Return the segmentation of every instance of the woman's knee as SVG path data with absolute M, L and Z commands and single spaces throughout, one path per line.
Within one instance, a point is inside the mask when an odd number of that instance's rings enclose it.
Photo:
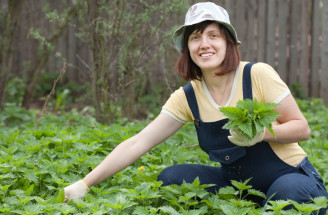
M 182 185 L 184 179 L 183 179 L 182 175 L 183 176 L 185 171 L 183 165 L 177 165 L 175 166 L 171 166 L 164 169 L 159 175 L 157 180 L 160 181 L 161 181 L 164 183 L 161 185 L 166 186 L 172 184 Z
M 327 191 L 322 189 L 319 185 L 318 187 L 316 181 L 309 177 L 305 175 L 296 173 L 293 173 L 282 176 L 275 181 L 270 187 L 267 193 L 267 199 L 263 202 L 263 206 L 267 201 L 274 200 L 293 200 L 299 203 L 305 203 L 310 201 L 314 198 L 320 196 L 324 196 L 328 197 Z M 328 208 L 324 208 L 317 212 L 320 214 L 325 214 Z M 293 205 L 289 205 L 283 209 L 287 210 L 293 208 Z
M 299 203 L 306 202 L 315 197 L 319 196 L 321 191 L 314 180 L 307 176 L 302 174 L 296 173 L 292 173 L 280 177 L 271 185 L 267 193 L 267 198 L 274 200 L 285 200 L 290 199 L 299 202 Z
M 164 183 L 161 185 L 165 186 L 171 184 L 170 181 L 171 183 L 172 178 L 172 174 L 170 170 L 170 167 L 169 167 L 165 169 L 159 174 L 159 175 L 157 179 L 158 181 L 162 181 Z
M 222 177 L 218 168 L 217 167 L 207 166 L 195 164 L 180 164 L 182 165 L 177 165 L 169 167 L 168 167 L 161 172 L 158 177 L 158 181 L 162 181 L 164 186 L 168 185 L 173 184 L 181 185 L 184 181 L 188 183 L 192 183 L 198 176 L 199 179 L 201 184 L 220 184 L 224 183 L 221 179 Z

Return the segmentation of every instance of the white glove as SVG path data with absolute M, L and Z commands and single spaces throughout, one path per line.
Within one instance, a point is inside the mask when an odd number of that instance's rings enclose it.
M 84 197 L 86 194 L 90 189 L 82 180 L 80 180 L 76 182 L 75 183 L 68 186 L 64 188 L 65 198 L 65 202 L 66 202 L 72 199 L 76 199 Z
M 256 144 L 257 143 L 262 141 L 264 137 L 264 131 L 257 133 L 254 138 L 250 140 L 246 136 L 235 131 L 231 129 L 230 128 L 230 132 L 229 130 L 231 136 L 228 136 L 228 139 L 233 143 L 236 145 L 241 146 L 252 146 Z

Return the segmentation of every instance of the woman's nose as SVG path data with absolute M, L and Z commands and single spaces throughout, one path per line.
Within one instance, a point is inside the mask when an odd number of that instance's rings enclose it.
M 209 47 L 209 43 L 208 38 L 207 38 L 203 36 L 202 38 L 201 36 L 201 39 L 200 48 L 205 49 L 203 48 L 208 48 Z

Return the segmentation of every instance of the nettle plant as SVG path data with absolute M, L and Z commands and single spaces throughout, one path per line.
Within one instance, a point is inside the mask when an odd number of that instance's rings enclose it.
M 221 107 L 220 110 L 224 115 L 228 117 L 228 121 L 223 128 L 228 129 L 233 129 L 239 133 L 243 134 L 250 139 L 253 139 L 256 134 L 260 132 L 263 132 L 264 128 L 268 129 L 272 135 L 275 135 L 272 129 L 272 122 L 278 118 L 279 114 L 274 110 L 279 104 L 271 103 L 264 103 L 259 101 L 255 99 L 254 100 L 246 99 L 238 101 L 236 107 Z
M 237 181 L 232 181 L 230 186 L 222 188 L 214 194 L 206 190 L 210 185 L 202 185 L 198 179 L 191 183 L 184 183 L 180 185 L 161 186 L 161 182 L 157 180 L 158 175 L 165 167 L 181 163 L 190 163 L 210 165 L 218 165 L 208 160 L 207 155 L 196 145 L 197 139 L 193 124 L 188 124 L 175 135 L 146 154 L 134 164 L 110 178 L 97 185 L 92 187 L 90 192 L 82 199 L 72 200 L 65 204 L 63 188 L 85 176 L 89 171 L 97 166 L 115 146 L 124 140 L 134 135 L 147 125 L 147 121 L 128 122 L 124 120 L 110 125 L 103 125 L 96 122 L 94 118 L 85 116 L 74 110 L 59 116 L 48 114 L 42 118 L 37 129 L 34 125 L 37 118 L 37 113 L 22 111 L 9 107 L 0 114 L 0 213 L 5 214 L 122 214 L 142 215 L 157 214 L 180 214 L 184 215 L 219 214 L 306 214 L 316 213 L 320 208 L 327 207 L 327 198 L 316 198 L 307 204 L 298 204 L 292 201 L 269 201 L 262 207 L 246 198 L 251 195 L 261 198 L 267 198 L 264 194 L 252 188 L 250 184 L 251 179 L 243 182 Z M 328 147 L 311 147 L 322 155 Z M 327 162 L 327 158 L 322 156 L 320 161 Z M 13 117 L 17 123 L 9 123 Z

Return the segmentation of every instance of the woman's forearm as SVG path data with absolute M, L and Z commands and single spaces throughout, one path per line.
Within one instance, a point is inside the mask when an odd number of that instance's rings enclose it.
M 273 125 L 272 127 L 275 134 L 275 136 L 274 136 L 270 133 L 268 129 L 265 129 L 265 135 L 263 140 L 268 142 L 283 143 L 291 143 L 303 141 L 308 139 L 310 135 L 310 129 L 306 121 L 307 120 L 292 120 L 279 125 Z
M 83 181 L 90 187 L 94 185 L 99 183 L 105 179 L 112 176 L 116 173 L 122 170 L 133 163 L 138 159 L 144 154 L 154 147 L 162 142 L 172 135 L 179 129 L 184 125 L 167 115 L 162 113 L 144 129 L 139 133 L 118 145 L 97 167 L 84 177 Z
M 118 145 L 99 165 L 87 175 L 84 177 L 83 181 L 90 187 L 94 185 L 99 183 L 107 178 L 112 176 L 116 173 L 122 170 L 133 163 L 149 150 L 145 145 L 139 144 L 134 140 L 136 139 L 132 137 L 132 138 L 125 141 Z M 139 146 L 142 145 L 142 147 Z

